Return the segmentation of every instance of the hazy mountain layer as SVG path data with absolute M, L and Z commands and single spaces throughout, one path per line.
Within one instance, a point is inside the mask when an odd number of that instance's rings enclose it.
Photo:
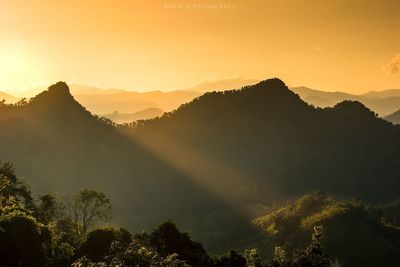
M 113 121 L 113 122 L 121 124 L 122 123 L 130 123 L 139 120 L 151 119 L 157 117 L 161 116 L 164 112 L 163 110 L 156 108 L 149 108 L 133 113 L 119 113 L 118 111 L 114 111 L 113 113 L 101 115 L 104 117 Z
M 14 103 L 18 101 L 19 100 L 18 98 L 6 93 L 2 92 L 0 92 L 0 101 L 4 100 L 7 103 Z
M 359 95 L 355 95 L 347 93 L 341 92 L 328 92 L 320 91 L 312 89 L 305 87 L 295 87 L 290 89 L 299 94 L 302 99 L 307 102 L 318 107 L 332 107 L 338 103 L 347 100 L 358 101 L 362 103 L 370 109 L 382 116 L 389 114 L 399 109 L 400 105 L 400 89 L 396 89 L 380 91 L 373 91 L 363 94 Z
M 385 117 L 384 118 L 389 121 L 393 123 L 394 124 L 400 124 L 400 110 L 397 111 Z

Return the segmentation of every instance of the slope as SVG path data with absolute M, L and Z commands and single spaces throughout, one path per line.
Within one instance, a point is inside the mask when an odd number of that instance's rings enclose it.
M 368 210 L 360 201 L 339 201 L 323 193 L 316 192 L 316 193 L 306 195 L 300 198 L 293 203 L 276 210 L 255 220 L 252 222 L 265 232 L 266 236 L 274 241 L 274 243 L 285 247 L 289 251 L 297 247 L 304 247 L 309 240 L 309 236 L 314 226 L 322 225 L 324 230 L 323 247 L 331 257 L 338 259 L 342 266 L 396 266 L 400 264 L 400 228 L 381 223 L 381 217 L 376 216 L 372 210 Z

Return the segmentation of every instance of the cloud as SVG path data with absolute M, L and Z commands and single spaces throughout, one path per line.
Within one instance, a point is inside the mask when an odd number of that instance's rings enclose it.
M 385 64 L 384 68 L 388 73 L 395 74 L 399 74 L 400 72 L 400 53 L 399 53 L 395 55 L 393 59 L 392 59 L 387 63 Z

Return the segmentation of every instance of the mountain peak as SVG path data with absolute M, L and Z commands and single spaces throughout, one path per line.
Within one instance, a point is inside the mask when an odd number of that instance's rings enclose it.
M 42 92 L 30 100 L 28 107 L 43 114 L 48 114 L 50 115 L 59 114 L 57 115 L 78 112 L 85 110 L 74 98 L 71 94 L 68 85 L 64 82 L 58 82 L 48 87 L 48 90 Z
M 47 92 L 57 95 L 61 96 L 63 95 L 72 96 L 70 93 L 70 91 L 68 85 L 64 82 L 60 81 L 52 85 L 48 88 Z
M 73 97 L 70 92 L 68 85 L 64 82 L 61 81 L 49 86 L 47 90 L 42 92 L 36 96 L 32 99 L 32 102 L 43 101 L 45 102 L 50 101 L 60 104 L 65 103 L 70 103 L 72 99 L 72 101 L 74 101 Z
M 350 115 L 355 114 L 370 114 L 374 116 L 375 113 L 366 107 L 365 105 L 358 101 L 345 100 L 335 105 L 335 106 L 332 108 L 345 113 L 346 113 Z
M 264 80 L 254 85 L 243 88 L 244 93 L 252 95 L 255 102 L 261 101 L 262 105 L 266 105 L 277 110 L 282 110 L 291 111 L 300 109 L 303 110 L 308 107 L 308 104 L 301 100 L 299 96 L 295 93 L 290 90 L 283 81 L 277 78 L 270 79 Z
M 274 78 L 270 79 L 264 80 L 254 85 L 246 87 L 247 90 L 264 94 L 265 93 L 266 93 L 271 96 L 277 97 L 282 96 L 288 97 L 292 96 L 292 97 L 297 95 L 291 91 L 286 85 L 283 81 L 277 78 Z
M 288 88 L 284 82 L 278 78 L 272 78 L 270 79 L 264 80 L 260 82 L 257 84 L 256 85 L 268 88 L 275 89 L 288 89 Z

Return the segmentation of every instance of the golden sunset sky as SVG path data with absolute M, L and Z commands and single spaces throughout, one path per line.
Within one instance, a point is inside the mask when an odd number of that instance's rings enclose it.
M 105 88 L 121 88 L 139 91 L 184 89 L 202 82 L 233 78 L 256 79 L 279 77 L 291 86 L 305 85 L 312 88 L 329 91 L 346 91 L 354 93 L 394 88 L 400 88 L 400 0 L 390 0 L 231 0 L 190 1 L 184 0 L 67 0 L 0 0 L 0 90 L 10 92 L 45 86 L 60 80 L 72 83 L 93 85 Z

